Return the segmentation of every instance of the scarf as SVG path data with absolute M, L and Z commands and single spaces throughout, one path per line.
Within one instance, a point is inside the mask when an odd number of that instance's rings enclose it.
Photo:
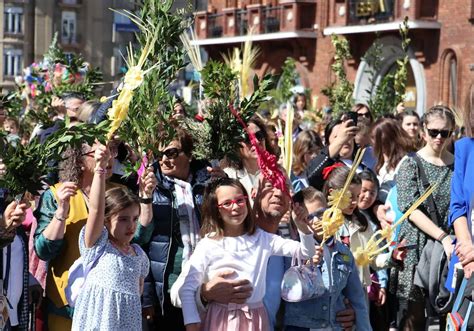
M 188 182 L 180 180 L 176 178 L 168 178 L 167 179 L 174 183 L 174 189 L 179 220 L 180 231 L 184 247 L 183 250 L 183 257 L 182 266 L 184 267 L 185 262 L 187 261 L 193 252 L 200 238 L 199 232 L 200 228 L 199 222 L 195 210 L 192 188 L 191 184 Z

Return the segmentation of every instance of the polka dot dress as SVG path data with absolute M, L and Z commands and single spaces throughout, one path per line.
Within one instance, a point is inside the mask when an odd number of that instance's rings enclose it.
M 84 237 L 84 227 L 80 234 L 79 244 L 81 254 L 86 264 L 97 259 L 98 255 L 100 256 L 96 265 L 90 272 L 77 300 L 73 320 L 72 330 L 141 330 L 140 278 L 144 278 L 148 274 L 149 268 L 149 261 L 146 255 L 138 245 L 132 245 L 137 255 L 126 255 L 113 246 L 108 239 L 108 234 L 105 228 L 96 244 L 90 248 L 85 248 Z

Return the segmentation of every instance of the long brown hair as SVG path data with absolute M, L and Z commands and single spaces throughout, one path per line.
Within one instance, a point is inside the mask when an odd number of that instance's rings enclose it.
M 226 186 L 231 186 L 241 190 L 242 194 L 246 194 L 246 190 L 238 180 L 226 177 L 224 177 L 212 181 L 207 186 L 205 190 L 202 208 L 202 216 L 203 224 L 201 228 L 201 236 L 204 237 L 205 235 L 213 233 L 212 238 L 221 238 L 224 234 L 224 221 L 223 221 L 219 211 L 216 191 L 219 187 Z M 244 221 L 244 227 L 245 233 L 252 235 L 255 231 L 256 227 L 249 200 L 247 198 L 246 203 L 248 213 Z
M 112 216 L 118 213 L 123 210 L 128 208 L 134 205 L 140 206 L 139 200 L 138 196 L 131 191 L 125 187 L 119 186 L 110 189 L 106 191 L 105 196 L 105 212 L 104 221 L 106 222 L 111 220 Z
M 374 124 L 372 131 L 374 153 L 377 160 L 376 171 L 378 173 L 385 162 L 384 157 L 384 152 L 388 157 L 388 169 L 395 169 L 397 165 L 400 161 L 407 153 L 416 151 L 412 145 L 410 140 L 398 121 L 391 118 L 379 118 Z
M 295 142 L 293 150 L 293 172 L 297 175 L 301 174 L 305 169 L 307 165 L 305 161 L 305 154 L 317 149 L 318 153 L 323 147 L 322 140 L 316 132 L 312 130 L 303 130 L 298 136 Z

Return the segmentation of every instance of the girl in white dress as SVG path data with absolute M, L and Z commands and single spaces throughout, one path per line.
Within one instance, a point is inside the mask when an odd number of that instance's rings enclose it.
M 292 256 L 298 255 L 307 259 L 315 255 L 315 245 L 312 233 L 307 223 L 307 212 L 303 207 L 296 205 L 294 209 L 296 214 L 295 221 L 300 233 L 301 243 L 296 241 L 284 239 L 277 235 L 266 232 L 256 227 L 250 211 L 249 201 L 245 189 L 238 180 L 227 178 L 221 178 L 210 183 L 206 189 L 203 207 L 203 236 L 183 271 L 185 276 L 184 284 L 179 291 L 185 324 L 188 331 L 201 330 L 238 330 L 246 331 L 269 330 L 269 320 L 262 302 L 265 292 L 265 284 L 268 259 L 271 255 Z M 219 272 L 225 270 L 235 271 L 236 278 L 249 280 L 253 288 L 252 294 L 245 304 L 231 304 L 225 305 L 214 302 L 210 303 L 202 322 L 196 305 L 195 298 L 199 287 Z

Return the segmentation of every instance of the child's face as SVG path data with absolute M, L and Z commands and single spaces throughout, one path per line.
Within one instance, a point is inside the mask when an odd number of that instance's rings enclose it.
M 308 212 L 309 219 L 310 225 L 313 230 L 315 233 L 315 237 L 318 242 L 322 242 L 323 236 L 321 235 L 316 234 L 322 230 L 316 227 L 320 222 L 322 219 L 322 215 L 327 206 L 324 202 L 318 199 L 315 199 L 311 201 L 306 200 L 305 199 L 304 204 Z
M 232 186 L 219 186 L 216 190 L 217 203 L 220 215 L 224 223 L 224 236 L 238 236 L 244 234 L 244 222 L 248 214 L 247 203 L 247 198 L 240 188 Z
M 137 227 L 137 223 L 140 212 L 138 205 L 133 205 L 125 209 L 112 216 L 110 221 L 106 223 L 109 233 L 117 242 L 125 244 L 126 243 L 130 243 L 134 236 Z
M 3 127 L 4 131 L 8 132 L 12 134 L 18 134 L 18 128 L 15 123 L 7 120 L 7 121 L 4 122 Z
M 357 207 L 358 205 L 359 197 L 361 190 L 361 185 L 357 184 L 351 184 L 349 187 L 349 191 L 351 194 L 351 201 L 350 206 L 342 210 L 343 214 L 348 215 L 352 215 L 354 211 Z
M 364 210 L 370 208 L 374 203 L 376 199 L 377 195 L 377 189 L 376 184 L 372 182 L 367 180 L 363 180 L 362 182 L 361 191 L 359 198 L 358 204 L 358 208 Z

